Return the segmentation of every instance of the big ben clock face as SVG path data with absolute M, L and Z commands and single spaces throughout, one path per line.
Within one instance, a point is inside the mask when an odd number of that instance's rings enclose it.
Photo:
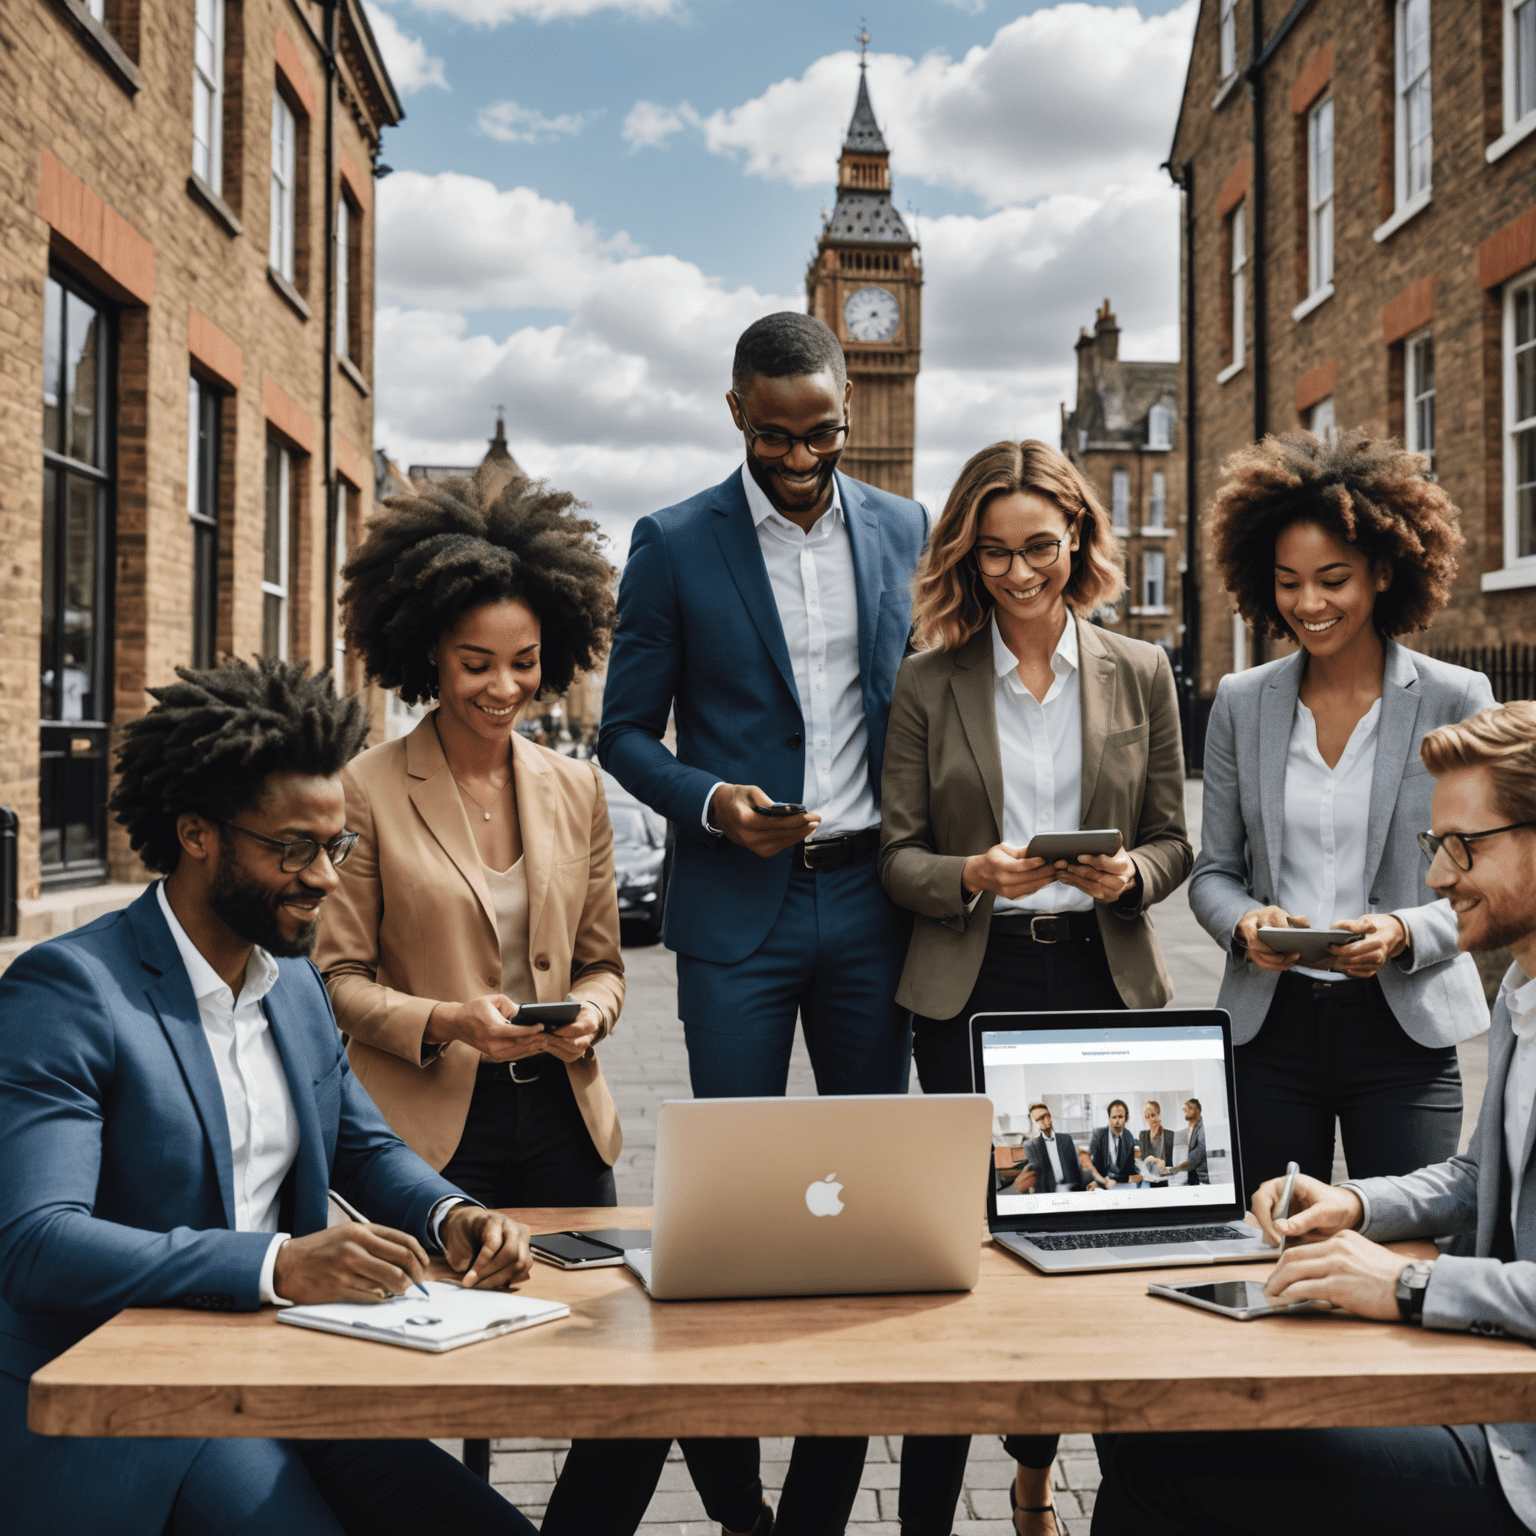
M 844 305 L 844 318 L 849 334 L 856 340 L 866 342 L 882 342 L 893 338 L 900 321 L 900 308 L 896 297 L 883 287 L 870 286 L 861 289 L 850 296 Z

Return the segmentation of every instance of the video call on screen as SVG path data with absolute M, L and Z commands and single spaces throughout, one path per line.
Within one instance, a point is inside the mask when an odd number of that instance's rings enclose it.
M 1222 1034 L 1218 1026 L 1187 1025 L 1130 1029 L 1014 1030 L 983 1033 L 982 1048 L 985 1090 L 994 1107 L 993 1142 L 998 1215 L 1009 1216 L 1219 1205 L 1236 1199 Z M 1053 1132 L 1069 1136 L 1076 1152 L 1089 1151 L 1094 1132 L 1110 1125 L 1110 1104 L 1121 1100 L 1130 1110 L 1124 1127 L 1134 1139 L 1148 1130 L 1147 1105 L 1156 1104 L 1174 1151 L 1165 1159 L 1170 1170 L 1184 1160 L 1188 1137 L 1184 1106 L 1191 1098 L 1199 1101 L 1206 1148 L 1206 1183 L 1190 1185 L 1186 1173 L 1163 1173 L 1139 1160 L 1133 1168 L 1145 1174 L 1143 1184 L 1118 1183 L 1107 1189 L 1016 1192 L 1013 1177 L 1026 1166 L 1026 1148 L 1040 1134 L 1029 1106 L 1043 1103 L 1050 1112 Z M 1149 1187 L 1167 1177 L 1167 1187 Z

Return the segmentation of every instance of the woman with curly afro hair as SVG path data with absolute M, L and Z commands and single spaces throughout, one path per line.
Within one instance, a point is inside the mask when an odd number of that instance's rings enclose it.
M 347 825 L 361 835 L 327 915 L 317 956 L 356 1073 L 401 1138 L 466 1192 L 491 1207 L 612 1205 L 621 1130 L 593 1048 L 615 1027 L 624 996 L 611 832 L 598 769 L 528 742 L 514 727 L 524 708 L 540 694 L 559 694 L 605 655 L 613 620 L 613 571 L 600 552 L 596 525 L 575 515 L 573 497 L 486 469 L 472 481 L 447 479 L 389 499 L 344 571 L 343 611 L 347 644 L 362 657 L 368 675 L 409 702 L 437 704 L 409 735 L 365 751 L 346 768 Z M 518 1022 L 522 1007 L 570 1002 L 573 1018 L 557 1025 Z
M 1397 1175 L 1446 1159 L 1458 1148 L 1463 1102 L 1455 1045 L 1489 1027 L 1475 962 L 1457 951 L 1457 916 L 1423 884 L 1426 868 L 1416 837 L 1431 824 L 1432 780 L 1419 758 L 1423 736 L 1493 703 L 1487 677 L 1408 650 L 1394 637 L 1426 629 L 1448 598 L 1462 541 L 1456 509 L 1416 454 L 1353 430 L 1330 442 L 1303 432 L 1265 440 L 1228 458 L 1208 524 L 1220 571 L 1242 617 L 1260 634 L 1297 644 L 1294 654 L 1222 679 L 1210 718 L 1205 748 L 1202 847 L 1191 881 L 1190 904 L 1200 922 L 1230 956 L 1217 1002 L 1232 1015 L 1244 1194 L 1297 1161 L 1305 1174 L 1331 1181 L 1337 1118 L 1351 1177 Z M 1284 933 L 1299 927 L 1347 933 L 1349 938 L 1302 952 Z

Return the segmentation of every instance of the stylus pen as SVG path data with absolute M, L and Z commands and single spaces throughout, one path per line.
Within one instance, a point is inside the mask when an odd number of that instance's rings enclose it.
M 328 1190 L 328 1197 L 348 1219 L 359 1224 L 368 1224 L 367 1219 L 354 1207 L 334 1190 Z M 424 1296 L 431 1300 L 430 1294 L 420 1282 L 410 1282 Z
M 1289 1216 L 1295 1181 L 1299 1173 L 1299 1166 L 1294 1160 L 1287 1164 L 1285 1183 L 1282 1192 L 1276 1219 L 1283 1220 Z M 1287 1236 L 1282 1232 L 1282 1240 L 1277 1255 L 1277 1260 L 1285 1251 Z

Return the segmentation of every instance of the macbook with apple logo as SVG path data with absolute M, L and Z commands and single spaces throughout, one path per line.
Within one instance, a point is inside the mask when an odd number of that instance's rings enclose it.
M 651 1247 L 628 1249 L 624 1261 L 657 1300 L 970 1290 L 977 1282 L 986 1212 L 985 1174 L 991 1157 L 992 1106 L 983 1095 L 890 1096 L 668 1100 L 659 1111 Z

